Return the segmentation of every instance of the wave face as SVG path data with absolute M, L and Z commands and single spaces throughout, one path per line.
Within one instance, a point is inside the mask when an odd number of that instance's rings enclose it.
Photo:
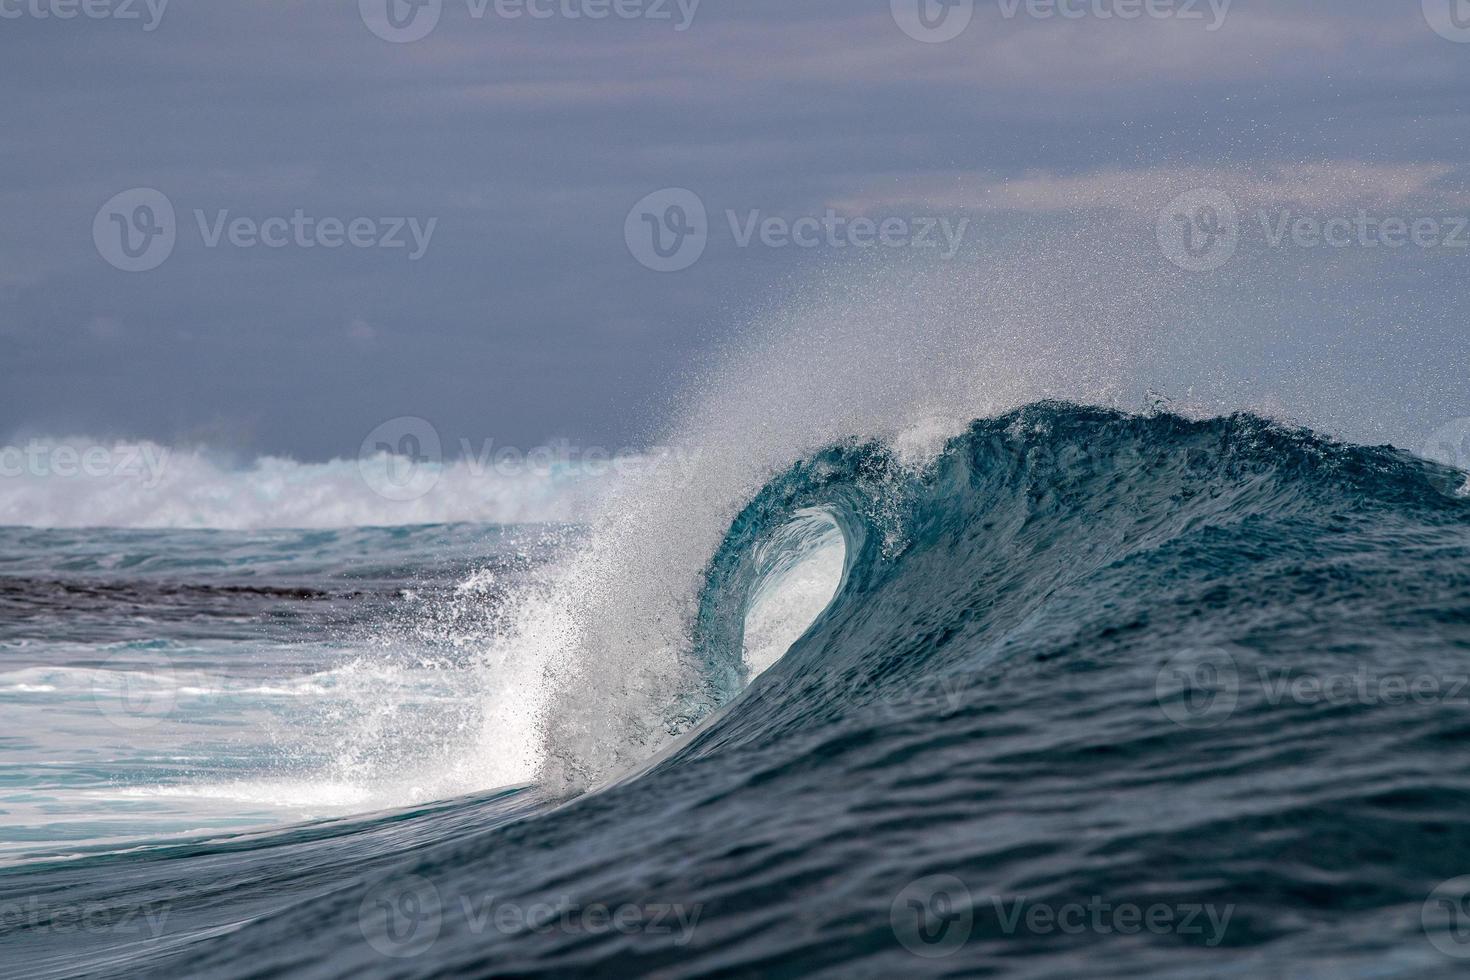
M 829 972 L 833 975 L 1456 975 L 1464 965 L 1455 880 L 1470 872 L 1470 714 L 1470 502 L 1457 494 L 1465 475 L 1393 450 L 1343 445 L 1246 415 L 1199 421 L 1042 403 L 973 424 L 920 467 L 879 443 L 842 443 L 810 456 L 767 484 L 739 515 L 709 563 L 690 628 L 691 685 L 667 709 L 676 740 L 640 770 L 570 801 L 513 789 L 341 823 L 20 866 L 0 875 L 0 903 L 89 904 L 103 923 L 167 909 L 157 939 L 118 946 L 115 936 L 0 927 L 4 954 L 37 974 L 205 975 L 295 970 L 330 975 L 694 975 Z M 774 630 L 758 610 L 794 581 L 805 596 Z M 773 648 L 811 619 L 779 660 Z M 798 575 L 820 553 L 826 575 Z

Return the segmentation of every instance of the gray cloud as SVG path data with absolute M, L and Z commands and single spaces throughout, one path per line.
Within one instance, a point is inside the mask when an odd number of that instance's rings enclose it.
M 172 0 L 156 31 L 123 21 L 0 19 L 0 174 L 0 429 L 212 442 L 313 458 L 349 454 L 380 420 L 410 413 L 432 418 L 444 431 L 528 445 L 562 433 L 609 444 L 646 439 L 665 412 L 670 388 L 709 350 L 740 337 L 747 319 L 846 257 L 827 251 L 740 249 L 721 233 L 694 268 L 663 276 L 640 267 L 623 244 L 623 224 L 632 203 L 661 186 L 695 189 L 719 224 L 728 209 L 797 216 L 832 206 L 875 213 L 925 207 L 990 214 L 978 232 L 990 246 L 1036 230 L 1023 213 L 1050 210 L 1059 221 L 1100 201 L 1152 198 L 1195 183 L 1279 191 L 1287 174 L 1325 200 L 1405 185 L 1440 206 L 1463 206 L 1470 48 L 1438 36 L 1414 4 L 1237 1 L 1217 32 L 1187 21 L 1006 18 L 999 4 L 981 2 L 966 33 L 944 44 L 921 44 L 900 32 L 885 2 L 702 2 L 688 31 L 657 21 L 474 18 L 452 0 L 432 35 L 413 44 L 388 44 L 366 29 L 353 2 Z M 1341 294 L 1313 304 L 1297 281 L 1322 255 L 1273 256 L 1277 301 L 1253 312 L 1267 322 L 1314 316 L 1314 344 L 1333 345 L 1348 318 L 1380 314 L 1386 322 L 1352 327 L 1388 339 L 1410 282 L 1418 316 L 1408 348 L 1374 347 L 1377 364 L 1401 354 L 1403 383 L 1416 384 L 1415 352 L 1464 323 L 1463 267 L 1414 255 L 1366 256 Z M 408 216 L 439 221 L 422 261 L 383 249 L 205 248 L 193 227 L 195 209 L 263 220 L 300 209 L 317 217 Z M 161 189 L 179 210 L 179 245 L 158 270 L 130 275 L 108 266 L 93 247 L 92 223 L 102 202 L 133 186 Z M 1463 394 L 1455 381 L 1435 381 L 1442 402 Z

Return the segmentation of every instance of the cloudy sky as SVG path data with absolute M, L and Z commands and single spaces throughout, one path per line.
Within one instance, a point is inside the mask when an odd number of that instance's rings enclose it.
M 852 257 L 915 252 L 934 262 L 968 262 L 1034 228 L 1104 220 L 1135 228 L 1163 276 L 1196 276 L 1203 296 L 1232 274 L 1258 283 L 1191 312 L 1239 330 L 1239 357 L 1269 364 L 1268 339 L 1290 330 L 1307 345 L 1343 351 L 1343 383 L 1391 388 L 1398 403 L 1435 399 L 1426 417 L 1470 414 L 1465 354 L 1470 232 L 1455 226 L 1470 210 L 1470 4 L 1459 0 L 952 0 L 702 0 L 236 0 L 0 0 L 0 434 L 124 436 L 318 459 L 352 454 L 378 422 L 405 415 L 527 446 L 558 436 L 613 445 L 643 440 L 667 412 L 670 395 L 711 352 L 738 342 L 752 320 Z

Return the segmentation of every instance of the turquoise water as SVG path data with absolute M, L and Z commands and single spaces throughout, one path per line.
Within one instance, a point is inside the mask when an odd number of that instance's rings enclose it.
M 561 975 L 1456 976 L 1470 959 L 1470 748 L 1470 511 L 1462 474 L 1394 450 L 1343 445 L 1246 415 L 1199 421 L 1043 404 L 974 424 L 921 467 L 872 442 L 834 445 L 770 480 L 735 517 L 687 601 L 678 685 L 636 684 L 638 662 L 614 672 L 523 670 L 485 652 L 530 635 L 501 615 L 581 540 L 562 529 L 457 527 L 309 534 L 7 532 L 5 716 L 28 715 L 6 741 L 0 951 L 26 975 Z M 834 526 L 843 542 L 835 595 L 772 665 L 746 657 L 753 604 L 832 567 Z M 181 687 L 144 744 L 123 733 L 97 676 L 159 663 L 226 682 L 196 697 Z M 524 772 L 512 733 L 542 747 L 576 729 L 590 736 L 577 759 L 643 757 L 587 785 L 497 778 Z M 151 723 L 146 686 L 119 716 Z M 612 704 L 611 721 L 584 725 L 587 702 Z M 625 593 L 593 583 L 587 603 Z M 541 710 L 516 713 L 544 688 Z
M 446 526 L 311 532 L 79 531 L 0 530 L 4 575 L 0 582 L 0 710 L 9 722 L 0 749 L 0 863 L 171 836 L 275 825 L 441 797 L 484 785 L 475 765 L 484 692 L 481 636 L 492 630 L 503 590 L 546 556 L 551 529 Z

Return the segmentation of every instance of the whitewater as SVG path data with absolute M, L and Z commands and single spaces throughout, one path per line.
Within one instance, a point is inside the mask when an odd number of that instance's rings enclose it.
M 29 473 L 0 483 L 1 709 L 13 723 L 0 751 L 0 956 L 29 976 L 214 975 L 239 968 L 327 975 L 699 975 L 770 970 L 856 975 L 1246 974 L 1450 976 L 1461 963 L 1455 905 L 1470 853 L 1459 812 L 1470 785 L 1460 678 L 1470 643 L 1470 508 L 1463 470 L 1422 454 L 1450 406 L 1405 412 L 1388 393 L 1345 392 L 1314 356 L 1264 379 L 1196 369 L 1206 343 L 1176 344 L 1194 287 L 1167 279 L 1126 249 L 1078 254 L 1068 242 L 996 258 L 981 275 L 859 274 L 760 314 L 747 338 L 698 371 L 649 445 L 685 465 L 499 472 L 447 453 L 424 495 L 395 502 L 372 489 L 399 462 L 373 445 L 356 461 L 231 460 L 210 449 L 154 446 L 158 479 Z M 1375 697 L 1311 695 L 1339 677 L 1369 678 Z M 37 436 L 50 453 L 130 444 Z M 1035 273 L 1064 263 L 1073 275 L 1065 291 Z

